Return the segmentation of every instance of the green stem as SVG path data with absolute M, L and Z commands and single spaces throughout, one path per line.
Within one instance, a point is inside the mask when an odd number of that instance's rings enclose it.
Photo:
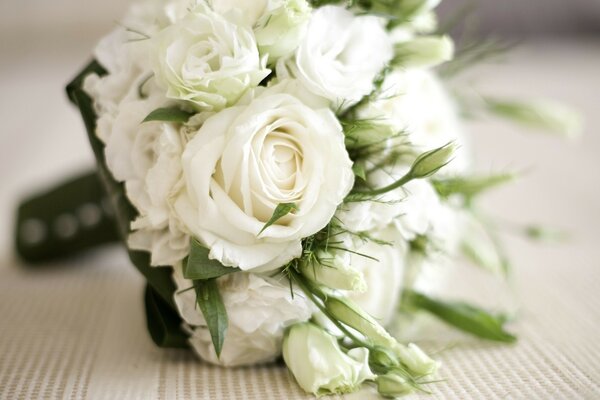
M 410 171 L 398 180 L 391 184 L 381 188 L 365 191 L 356 191 L 349 196 L 355 195 L 360 196 L 375 196 L 384 194 L 403 186 L 415 178 L 413 176 Z
M 341 331 L 358 346 L 368 348 L 369 350 L 373 350 L 373 346 L 357 337 L 352 333 L 341 323 L 333 317 L 331 315 L 327 310 L 315 297 L 315 296 L 324 301 L 327 296 L 322 290 L 308 283 L 295 273 L 291 271 L 290 276 L 292 279 L 302 290 L 322 313 Z

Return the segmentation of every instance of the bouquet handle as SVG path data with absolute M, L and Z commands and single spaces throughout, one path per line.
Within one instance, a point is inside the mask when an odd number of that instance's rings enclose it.
M 20 204 L 18 210 L 14 237 L 17 254 L 30 265 L 39 265 L 46 262 L 76 255 L 84 251 L 101 245 L 121 241 L 114 212 L 100 179 L 94 170 L 70 179 L 51 189 L 34 195 Z

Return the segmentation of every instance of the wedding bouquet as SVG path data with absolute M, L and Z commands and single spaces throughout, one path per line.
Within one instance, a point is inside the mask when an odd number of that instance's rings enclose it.
M 459 106 L 438 75 L 455 69 L 453 40 L 437 31 L 434 0 L 148 0 L 132 6 L 119 27 L 102 39 L 95 51 L 95 59 L 68 88 L 69 96 L 82 112 L 99 167 L 98 174 L 132 261 L 147 279 L 146 309 L 151 336 L 160 347 L 191 347 L 204 361 L 228 367 L 270 362 L 281 356 L 301 388 L 315 395 L 354 392 L 367 382 L 375 385 L 382 396 L 395 397 L 423 389 L 440 365 L 416 345 L 400 343 L 387 329 L 399 314 L 423 310 L 460 329 L 486 339 L 511 342 L 516 338 L 504 329 L 505 318 L 467 304 L 442 301 L 431 294 L 442 270 L 462 253 L 489 269 L 503 270 L 507 264 L 484 220 L 474 212 L 474 199 L 481 192 L 511 180 L 515 174 L 474 175 Z M 468 107 L 490 110 L 519 121 L 567 132 L 575 131 L 577 121 L 559 107 L 477 98 Z M 77 181 L 71 189 L 72 196 L 79 196 L 77 188 L 98 186 L 94 177 Z M 22 253 L 31 253 L 36 242 L 26 235 L 20 243 Z M 115 239 L 112 227 L 103 226 L 104 240 Z M 88 206 L 89 226 L 100 221 Z

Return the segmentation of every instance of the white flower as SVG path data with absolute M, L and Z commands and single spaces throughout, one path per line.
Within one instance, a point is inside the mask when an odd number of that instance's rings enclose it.
M 112 121 L 122 100 L 138 98 L 138 87 L 152 75 L 152 71 L 149 60 L 149 44 L 147 40 L 143 40 L 180 19 L 186 14 L 193 0 L 175 0 L 167 2 L 163 0 L 149 0 L 133 4 L 121 22 L 119 27 L 100 40 L 94 51 L 94 58 L 108 73 L 101 77 L 95 74 L 87 75 L 84 85 L 86 92 L 92 96 L 98 116 L 98 132 L 102 140 L 106 140 L 111 128 Z
M 253 27 L 267 12 L 269 5 L 278 0 L 208 0 L 208 2 L 213 9 L 222 15 L 234 18 L 237 22 L 245 24 L 249 27 Z
M 301 254 L 301 239 L 320 231 L 331 219 L 336 209 L 353 185 L 351 162 L 344 146 L 342 129 L 330 109 L 313 109 L 297 97 L 280 91 L 294 86 L 284 82 L 267 90 L 248 105 L 226 109 L 208 119 L 187 145 L 182 158 L 184 172 L 185 186 L 175 201 L 175 210 L 188 231 L 210 249 L 210 258 L 218 260 L 226 266 L 235 266 L 245 270 L 259 269 L 266 270 L 278 268 Z M 298 208 L 261 232 L 279 204 L 294 203 Z
M 254 31 L 259 48 L 262 54 L 268 54 L 270 63 L 274 62 L 278 59 L 290 55 L 295 51 L 304 35 L 311 13 L 311 9 L 306 0 L 272 0 L 269 5 L 269 9 L 257 23 Z
M 289 282 L 280 282 L 274 279 L 246 273 L 234 273 L 219 279 L 219 288 L 228 316 L 229 324 L 220 358 L 216 356 L 211 338 L 202 314 L 196 304 L 196 295 L 194 290 L 184 290 L 192 287 L 192 283 L 181 276 L 180 268 L 175 268 L 174 277 L 178 288 L 174 298 L 180 313 L 192 332 L 190 343 L 201 358 L 211 363 L 226 366 L 242 366 L 271 361 L 280 356 L 284 331 L 290 325 L 308 320 L 311 316 L 312 310 L 310 302 L 297 292 L 291 298 Z
M 166 103 L 161 96 L 152 96 L 148 99 L 126 101 L 122 102 L 112 124 L 111 130 L 106 142 L 105 153 L 107 164 L 115 179 L 125 183 L 126 194 L 139 213 L 139 217 L 131 225 L 135 231 L 130 236 L 129 244 L 132 249 L 146 250 L 151 252 L 151 265 L 173 265 L 185 257 L 189 248 L 189 237 L 183 233 L 176 220 L 172 218 L 169 199 L 182 175 L 180 158 L 183 151 L 184 141 L 177 127 L 169 123 L 157 122 L 140 123 L 151 111 Z
M 369 351 L 365 348 L 356 348 L 351 350 L 346 354 L 340 349 L 336 338 L 315 325 L 310 323 L 295 324 L 286 335 L 283 345 L 283 356 L 286 363 L 299 385 L 307 392 L 317 395 L 349 393 L 357 390 L 364 381 L 375 378 L 368 365 L 368 357 Z
M 344 7 L 332 6 L 325 6 L 314 11 L 305 36 L 298 49 L 295 58 L 287 64 L 292 73 L 312 92 L 334 102 L 334 107 L 347 106 L 354 104 L 373 90 L 373 81 L 391 59 L 393 55 L 392 43 L 384 28 L 382 20 L 372 16 L 355 16 Z
M 397 70 L 388 75 L 382 87 L 380 99 L 370 102 L 360 109 L 358 113 L 360 118 L 374 119 L 386 122 L 392 126 L 396 132 L 403 132 L 407 136 L 401 140 L 408 142 L 419 153 L 434 149 L 453 141 L 459 146 L 453 161 L 438 173 L 443 174 L 452 174 L 463 171 L 467 168 L 469 163 L 468 154 L 463 136 L 463 131 L 455 105 L 439 80 L 432 72 L 421 69 L 409 69 L 407 70 Z
M 438 195 L 428 181 L 419 179 L 410 181 L 402 187 L 391 191 L 379 197 L 374 201 L 361 201 L 344 204 L 337 213 L 337 217 L 346 228 L 353 232 L 359 232 L 370 231 L 374 229 L 382 229 L 393 223 L 406 240 L 412 240 L 418 235 L 425 234 L 431 226 L 432 221 L 436 219 L 440 203 Z M 369 174 L 368 180 L 371 187 L 376 188 L 384 187 L 396 181 L 409 171 L 409 167 L 400 165 L 386 167 Z
M 351 261 L 352 267 L 363 274 L 367 289 L 363 292 L 348 292 L 347 296 L 357 304 L 365 311 L 376 319 L 384 326 L 388 325 L 392 320 L 396 312 L 404 277 L 408 244 L 395 227 L 391 226 L 383 230 L 370 232 L 371 237 L 390 243 L 388 244 L 378 244 L 370 240 L 356 243 L 352 250 L 359 254 L 352 254 Z
M 265 60 L 260 59 L 255 38 L 250 28 L 236 24 L 210 9 L 206 4 L 200 3 L 181 20 L 158 33 L 152 40 L 155 46 L 154 53 L 154 71 L 158 80 L 167 90 L 167 97 L 191 102 L 196 107 L 203 110 L 218 110 L 236 103 L 247 90 L 257 86 L 270 72 L 265 66 Z

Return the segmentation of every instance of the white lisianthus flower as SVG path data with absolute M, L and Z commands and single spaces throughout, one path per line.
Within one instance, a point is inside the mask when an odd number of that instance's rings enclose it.
M 122 102 L 112 125 L 110 134 L 106 142 L 105 153 L 107 164 L 115 179 L 125 183 L 126 195 L 139 213 L 138 218 L 132 222 L 133 233 L 129 236 L 129 244 L 132 249 L 149 251 L 151 255 L 151 265 L 174 265 L 189 253 L 189 238 L 183 231 L 171 212 L 170 199 L 182 175 L 181 158 L 185 141 L 177 126 L 166 122 L 141 122 L 151 111 L 165 104 L 163 97 L 153 96 L 147 99 Z
M 154 45 L 154 70 L 157 80 L 166 89 L 168 98 L 188 101 L 199 109 L 216 111 L 235 104 L 245 92 L 259 84 L 271 71 L 265 67 L 266 61 L 260 59 L 255 38 L 250 28 L 236 23 L 213 11 L 205 3 L 200 3 L 183 18 L 183 19 L 159 32 L 152 40 Z
M 409 69 L 407 70 L 397 70 L 388 75 L 383 84 L 380 98 L 365 105 L 358 110 L 358 117 L 364 119 L 373 119 L 386 122 L 397 132 L 401 132 L 405 134 L 400 140 L 409 143 L 417 154 L 443 146 L 452 141 L 456 142 L 459 148 L 454 157 L 453 161 L 441 170 L 440 174 L 453 174 L 464 171 L 469 165 L 468 153 L 463 136 L 463 131 L 456 106 L 434 73 L 423 69 Z
M 270 4 L 273 2 L 279 0 L 207 0 L 210 5 L 217 13 L 234 18 L 238 22 L 247 25 L 248 27 L 252 27 L 266 14 Z
M 269 270 L 278 268 L 301 254 L 301 239 L 319 231 L 331 220 L 337 207 L 354 185 L 350 159 L 344 146 L 342 127 L 328 108 L 314 108 L 288 92 L 282 93 L 282 87 L 287 91 L 294 86 L 284 82 L 270 88 L 247 105 L 226 109 L 209 118 L 186 146 L 182 159 L 184 174 L 184 186 L 174 202 L 176 213 L 189 232 L 211 250 L 209 256 L 227 266 L 239 267 L 243 270 Z M 279 204 L 295 203 L 296 209 L 263 230 Z
M 382 230 L 370 232 L 370 236 L 388 244 L 379 244 L 370 240 L 354 243 L 351 264 L 353 268 L 362 273 L 367 289 L 363 292 L 347 292 L 347 296 L 351 299 L 365 311 L 376 319 L 381 325 L 386 326 L 391 322 L 396 312 L 400 294 L 403 285 L 408 245 L 406 241 L 393 225 Z
M 179 312 L 191 331 L 190 344 L 202 359 L 215 364 L 229 367 L 247 365 L 272 361 L 281 354 L 284 332 L 287 327 L 307 320 L 311 317 L 312 305 L 301 293 L 295 293 L 292 299 L 288 282 L 246 273 L 234 273 L 218 279 L 219 288 L 228 316 L 228 328 L 220 358 L 216 356 L 210 334 L 202 314 L 196 304 L 196 294 L 194 290 L 185 290 L 192 287 L 192 282 L 183 278 L 179 268 L 175 268 L 174 277 L 177 284 L 175 299 Z
M 356 16 L 344 7 L 334 6 L 325 6 L 314 11 L 304 38 L 301 42 L 294 58 L 287 63 L 292 75 L 296 76 L 308 90 L 333 102 L 335 108 L 349 106 L 356 103 L 364 96 L 372 92 L 374 79 L 391 59 L 393 55 L 393 48 L 391 40 L 385 30 L 383 20 L 373 16 Z
M 368 359 L 369 351 L 365 348 L 356 348 L 351 350 L 346 354 L 340 348 L 335 337 L 311 323 L 301 323 L 293 326 L 285 337 L 283 345 L 283 356 L 286 363 L 299 385 L 307 392 L 320 395 L 350 393 L 356 391 L 365 380 L 370 380 L 376 378 L 369 368 Z
M 138 92 L 140 87 L 146 81 L 151 77 L 152 73 L 148 55 L 149 51 L 149 44 L 147 40 L 143 40 L 155 34 L 166 27 L 182 18 L 188 12 L 190 5 L 195 4 L 195 0 L 175 0 L 167 2 L 163 0 L 149 0 L 133 4 L 117 28 L 100 40 L 94 51 L 94 58 L 108 73 L 101 77 L 95 74 L 87 75 L 84 85 L 85 91 L 93 97 L 95 108 L 99 117 L 98 122 L 100 138 L 106 141 L 113 120 L 121 101 L 138 98 Z
M 380 196 L 374 201 L 362 201 L 346 203 L 339 210 L 336 215 L 345 228 L 353 232 L 361 232 L 382 229 L 393 223 L 406 240 L 412 240 L 418 235 L 425 234 L 437 217 L 440 206 L 439 197 L 429 182 L 420 178 L 409 182 L 402 187 L 393 190 Z M 376 170 L 368 176 L 369 185 L 374 188 L 385 187 L 395 182 L 409 171 L 409 166 L 389 166 L 383 169 Z
M 296 50 L 306 31 L 306 27 L 311 15 L 311 8 L 305 0 L 272 0 L 269 5 L 269 9 L 257 23 L 254 31 L 261 54 L 268 54 L 269 58 L 269 63 L 273 63 L 280 58 L 291 55 Z

